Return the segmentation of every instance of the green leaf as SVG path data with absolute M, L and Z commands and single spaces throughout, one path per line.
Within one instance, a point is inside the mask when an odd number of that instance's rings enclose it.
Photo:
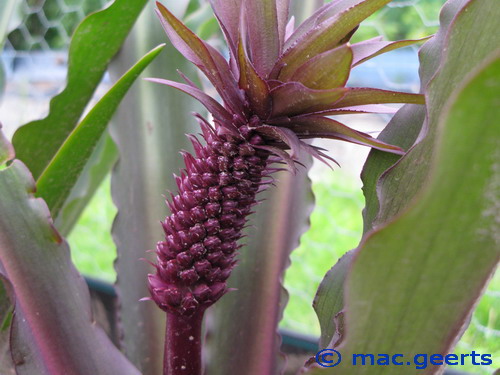
M 256 213 L 251 219 L 252 227 L 247 230 L 248 239 L 245 246 L 240 250 L 239 262 L 228 281 L 229 287 L 238 289 L 223 297 L 211 310 L 213 315 L 206 320 L 211 322 L 207 345 L 213 354 L 208 367 L 207 375 L 229 375 L 278 374 L 284 368 L 283 357 L 279 352 L 280 340 L 276 330 L 287 300 L 287 294 L 282 285 L 283 274 L 289 263 L 289 255 L 298 246 L 300 237 L 309 227 L 308 217 L 312 211 L 314 201 L 306 169 L 301 168 L 295 176 L 288 171 L 276 175 L 277 185 L 262 196 L 266 201 L 256 209 Z M 306 160 L 306 165 L 310 166 L 310 160 Z
M 447 100 L 454 92 L 461 80 L 495 48 L 500 44 L 500 35 L 497 31 L 497 21 L 500 17 L 500 9 L 491 2 L 472 0 L 466 1 L 461 0 L 448 2 L 441 13 L 442 26 L 436 36 L 423 46 L 420 54 L 421 64 L 421 77 L 428 106 L 424 128 L 410 152 L 388 171 L 384 173 L 395 161 L 372 151 L 364 169 L 365 195 L 378 199 L 367 199 L 367 219 L 375 221 L 365 223 L 366 230 L 382 224 L 396 215 L 408 205 L 420 190 L 429 172 L 429 163 L 432 157 L 438 119 Z M 386 130 L 381 134 L 380 139 L 391 144 L 401 145 L 406 133 L 411 133 L 410 140 L 419 134 L 424 114 L 414 107 L 407 107 L 404 114 L 395 117 Z
M 422 95 L 416 94 L 385 90 L 370 88 L 346 88 L 347 90 L 344 96 L 333 105 L 330 107 L 335 108 L 339 108 L 353 106 L 370 104 L 393 103 L 403 103 L 424 104 L 425 100 Z
M 13 142 L 18 158 L 26 164 L 36 180 L 41 175 L 78 123 L 94 92 L 101 80 L 111 60 L 117 53 L 147 1 L 143 0 L 132 1 L 126 0 L 116 0 L 107 8 L 91 15 L 84 19 L 74 32 L 69 51 L 67 84 L 65 89 L 58 95 L 51 100 L 49 115 L 44 119 L 31 122 L 18 129 L 14 135 Z
M 343 45 L 339 47 L 328 51 L 316 56 L 299 67 L 290 80 L 300 82 L 307 87 L 314 89 L 331 89 L 344 86 L 348 79 L 351 69 L 351 64 L 353 57 L 351 49 L 348 45 Z
M 336 47 L 342 40 L 347 35 L 361 23 L 365 19 L 392 0 L 343 0 L 335 3 L 334 14 L 328 14 L 329 18 L 316 20 L 320 22 L 316 27 L 315 25 L 299 39 L 299 41 L 286 51 L 276 65 L 275 68 L 281 68 L 278 78 L 283 81 L 287 81 L 292 74 L 304 63 L 312 56 L 315 56 Z
M 190 112 L 205 113 L 202 106 L 185 94 L 154 83 L 138 80 L 123 101 L 110 128 L 110 133 L 118 148 L 120 158 L 112 174 L 112 197 L 118 211 L 112 230 L 118 254 L 115 266 L 117 273 L 117 287 L 120 297 L 120 309 L 119 314 L 123 336 L 122 346 L 129 358 L 144 375 L 162 374 L 165 324 L 165 314 L 153 302 L 138 302 L 141 298 L 149 296 L 147 285 L 147 274 L 154 271 L 146 262 L 138 261 L 142 258 L 153 260 L 154 255 L 145 252 L 153 248 L 165 236 L 160 223 L 169 212 L 163 197 L 169 188 L 172 192 L 176 188 L 172 173 L 177 173 L 184 163 L 178 151 L 190 149 L 191 145 L 185 134 L 200 131 Z M 139 20 L 118 59 L 113 62 L 111 72 L 113 76 L 119 75 L 148 50 L 151 43 L 160 43 L 166 40 L 165 34 L 153 11 L 153 6 L 149 6 Z M 191 76 L 195 76 L 192 64 L 179 54 L 171 44 L 167 44 L 165 50 L 147 70 L 145 75 L 173 80 L 177 78 L 177 68 Z
M 35 184 L 26 166 L 16 159 L 9 167 L 0 170 L 0 236 L 0 260 L 2 267 L 2 272 L 12 285 L 15 302 L 15 312 L 10 339 L 11 351 L 18 375 L 80 374 L 111 375 L 117 374 L 134 375 L 140 374 L 118 350 L 92 318 L 89 293 L 85 282 L 72 265 L 68 245 L 54 229 L 47 206 L 42 200 L 33 197 Z M 0 144 L 0 149 L 6 148 Z
M 340 258 L 336 265 L 329 270 L 325 276 L 318 289 L 313 304 L 313 306 L 319 320 L 321 331 L 319 346 L 321 348 L 334 347 L 332 341 L 335 335 L 337 339 L 342 339 L 341 332 L 341 327 L 337 324 L 340 314 L 343 314 L 344 302 L 344 291 L 345 279 L 348 273 L 350 265 L 355 254 L 354 251 L 350 251 Z
M 55 221 L 55 225 L 58 230 L 63 236 L 67 236 L 71 231 L 89 202 L 94 195 L 101 183 L 108 174 L 118 158 L 118 151 L 116 146 L 106 131 L 88 160 L 77 181 L 66 200 L 64 205 Z
M 352 45 L 353 56 L 353 67 L 358 65 L 364 62 L 381 54 L 400 48 L 416 44 L 427 40 L 431 37 L 427 37 L 416 40 L 405 40 L 390 42 L 375 40 L 370 40 L 358 43 Z
M 52 214 L 57 216 L 67 198 L 106 128 L 107 125 L 126 93 L 140 74 L 158 55 L 165 46 L 159 46 L 148 53 L 120 78 L 114 86 L 98 102 L 69 136 L 37 179 L 37 196 L 44 198 Z
M 500 192 L 499 144 L 500 140 L 498 93 L 500 89 L 500 50 L 498 50 L 466 78 L 463 83 L 456 86 L 454 95 L 444 106 L 437 122 L 437 138 L 430 164 L 431 172 L 426 184 L 410 206 L 394 220 L 365 237 L 352 264 L 345 286 L 345 338 L 339 349 L 344 358 L 352 358 L 353 353 L 403 353 L 409 361 L 417 354 L 450 353 L 486 284 L 492 275 L 500 258 L 500 227 L 498 219 L 498 199 Z M 401 366 L 357 366 L 356 374 L 384 375 L 401 374 Z M 313 374 L 352 374 L 352 365 L 348 359 L 333 370 L 324 371 L 312 370 Z M 429 364 L 424 370 L 405 365 L 405 374 L 436 374 L 441 367 Z M 459 18 L 473 14 L 473 8 L 467 6 L 468 12 L 459 13 Z

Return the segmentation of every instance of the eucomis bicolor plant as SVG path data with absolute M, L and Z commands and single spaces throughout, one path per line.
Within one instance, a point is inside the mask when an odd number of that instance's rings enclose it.
M 162 223 L 166 236 L 157 246 L 156 273 L 149 276 L 150 296 L 168 315 L 165 361 L 165 374 L 199 374 L 200 370 L 201 321 L 205 310 L 227 292 L 226 282 L 235 264 L 235 255 L 247 218 L 256 202 L 257 193 L 268 186 L 270 175 L 284 166 L 294 172 L 299 154 L 306 152 L 318 159 L 335 161 L 320 148 L 303 141 L 308 139 L 327 138 L 347 141 L 402 155 L 403 150 L 348 127 L 330 116 L 360 113 L 390 113 L 394 111 L 384 103 L 425 103 L 422 95 L 365 88 L 346 87 L 351 69 L 369 59 L 382 53 L 418 42 L 418 40 L 387 42 L 377 38 L 353 44 L 348 43 L 360 23 L 391 0 L 334 0 L 321 8 L 295 29 L 293 16 L 289 21 L 289 0 L 210 0 L 227 42 L 229 61 L 218 51 L 193 33 L 163 5 L 157 2 L 157 14 L 171 42 L 184 56 L 201 70 L 215 88 L 223 103 L 208 95 L 181 73 L 184 83 L 155 78 L 149 80 L 179 89 L 199 100 L 213 116 L 212 124 L 196 113 L 204 143 L 194 136 L 190 136 L 196 154 L 184 152 L 185 168 L 176 179 L 179 193 L 167 201 L 172 214 Z

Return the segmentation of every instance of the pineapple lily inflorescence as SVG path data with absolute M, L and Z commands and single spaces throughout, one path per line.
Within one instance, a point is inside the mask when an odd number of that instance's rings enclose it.
M 280 161 L 293 171 L 296 158 L 304 150 L 319 159 L 331 159 L 318 148 L 301 140 L 312 138 L 327 138 L 344 140 L 396 153 L 403 153 L 400 148 L 386 144 L 326 116 L 350 113 L 391 112 L 392 108 L 379 103 L 423 103 L 423 97 L 419 95 L 365 88 L 345 88 L 351 68 L 381 53 L 417 42 L 413 41 L 384 42 L 377 38 L 350 45 L 349 40 L 360 21 L 389 1 L 337 0 L 324 6 L 294 31 L 293 18 L 288 22 L 288 0 L 212 0 L 212 5 L 228 43 L 230 62 L 226 61 L 220 53 L 200 39 L 159 3 L 157 13 L 173 45 L 201 70 L 214 86 L 223 101 L 222 105 L 199 89 L 185 76 L 186 84 L 160 79 L 150 79 L 184 91 L 202 102 L 213 116 L 213 126 L 197 114 L 205 144 L 190 136 L 196 154 L 183 153 L 186 167 L 176 179 L 179 191 L 168 203 L 172 214 L 162 223 L 167 237 L 157 245 L 157 273 L 150 276 L 150 290 L 153 299 L 162 309 L 179 314 L 191 314 L 198 309 L 204 309 L 220 298 L 226 291 L 226 280 L 235 264 L 234 257 L 246 218 L 255 202 L 256 194 L 269 182 L 264 178 L 278 169 L 269 166 Z
M 234 258 L 246 219 L 256 201 L 256 194 L 269 184 L 269 175 L 284 166 L 293 171 L 299 154 L 306 152 L 321 160 L 330 159 L 321 149 L 303 141 L 312 138 L 328 138 L 348 141 L 395 153 L 404 153 L 400 148 L 387 144 L 348 127 L 328 116 L 357 113 L 394 112 L 383 103 L 423 103 L 423 96 L 368 88 L 350 88 L 345 86 L 352 68 L 366 60 L 387 51 L 412 44 L 418 41 L 385 42 L 378 38 L 350 45 L 349 41 L 359 23 L 391 0 L 336 0 L 324 6 L 294 30 L 293 18 L 288 22 L 289 0 L 210 0 L 228 45 L 229 61 L 210 45 L 200 39 L 159 3 L 157 12 L 164 28 L 174 46 L 203 72 L 221 97 L 223 105 L 205 93 L 181 73 L 185 83 L 156 79 L 150 80 L 177 88 L 198 99 L 213 116 L 213 124 L 196 114 L 205 143 L 201 143 L 195 136 L 190 136 L 196 154 L 183 153 L 186 167 L 176 179 L 179 191 L 168 202 L 172 214 L 163 222 L 166 238 L 157 245 L 156 274 L 150 275 L 149 282 L 152 299 L 170 315 L 187 317 L 204 311 L 227 291 L 226 282 L 235 263 Z

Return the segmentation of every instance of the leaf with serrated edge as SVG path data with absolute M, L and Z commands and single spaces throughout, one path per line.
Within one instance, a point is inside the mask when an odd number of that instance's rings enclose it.
M 126 0 L 116 0 L 107 8 L 85 18 L 75 31 L 70 46 L 68 64 L 68 75 L 66 88 L 58 95 L 51 100 L 49 115 L 44 119 L 31 122 L 18 129 L 14 135 L 13 142 L 18 159 L 22 160 L 29 168 L 36 180 L 46 168 L 67 138 L 77 125 L 93 94 L 101 80 L 113 56 L 117 53 L 147 1 L 143 0 L 132 1 Z
M 420 54 L 421 60 L 422 79 L 428 104 L 424 132 L 418 140 L 416 145 L 393 167 L 377 182 L 378 197 L 380 201 L 380 209 L 375 220 L 371 225 L 379 225 L 388 220 L 407 206 L 420 189 L 421 182 L 425 180 L 429 170 L 429 164 L 433 151 L 433 142 L 437 126 L 437 122 L 444 104 L 464 77 L 495 48 L 500 44 L 500 35 L 497 31 L 497 21 L 500 17 L 500 8 L 491 3 L 474 0 L 468 0 L 464 6 L 464 1 L 454 1 L 443 8 L 441 18 L 450 22 L 450 28 L 441 31 L 432 39 L 423 46 Z M 479 28 L 470 25 L 479 23 L 483 26 Z M 384 138 L 385 141 L 392 143 L 390 139 Z M 458 6 L 459 12 L 453 12 Z M 402 126 L 395 123 L 393 126 Z
M 139 75 L 154 59 L 163 49 L 164 45 L 155 48 L 147 54 L 119 79 L 113 86 L 98 102 L 69 136 L 39 177 L 37 181 L 37 196 L 44 198 L 53 216 L 57 216 L 82 171 L 121 101 Z
M 359 247 L 346 280 L 345 295 L 346 313 L 344 342 L 338 349 L 346 359 L 357 353 L 402 353 L 408 360 L 418 354 L 430 355 L 437 353 L 444 355 L 450 353 L 466 326 L 466 321 L 500 260 L 500 227 L 498 219 L 498 198 L 500 191 L 499 145 L 500 129 L 497 125 L 500 109 L 497 104 L 500 87 L 500 50 L 496 51 L 455 89 L 455 94 L 444 106 L 437 125 L 437 140 L 431 163 L 431 172 L 422 191 L 397 218 L 368 234 Z M 356 366 L 356 374 L 385 375 L 400 375 L 402 370 L 397 366 Z M 311 369 L 308 374 L 352 375 L 352 361 L 344 361 L 332 370 Z M 441 372 L 443 367 L 430 364 L 424 368 L 412 368 L 411 373 L 429 375 Z M 464 165 L 469 166 L 464 174 Z

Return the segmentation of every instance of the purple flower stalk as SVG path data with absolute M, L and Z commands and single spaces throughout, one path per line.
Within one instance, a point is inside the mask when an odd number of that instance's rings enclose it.
M 227 42 L 230 56 L 229 62 L 214 48 L 200 39 L 159 3 L 157 12 L 164 28 L 174 46 L 203 72 L 221 97 L 223 104 L 206 94 L 180 72 L 186 84 L 156 78 L 149 80 L 177 88 L 198 99 L 213 116 L 213 125 L 196 113 L 204 142 L 191 135 L 194 153 L 183 152 L 185 168 L 177 179 L 178 193 L 167 202 L 172 213 L 162 222 L 166 238 L 157 245 L 156 273 L 148 276 L 151 297 L 168 316 L 165 350 L 165 374 L 201 375 L 201 323 L 204 311 L 228 291 L 226 282 L 235 264 L 235 257 L 247 218 L 256 202 L 256 194 L 270 184 L 272 173 L 285 167 L 293 172 L 300 153 L 306 152 L 323 161 L 333 160 L 319 148 L 307 143 L 303 139 L 320 138 L 339 139 L 399 154 L 404 153 L 399 147 L 387 144 L 348 127 L 328 116 L 357 113 L 393 113 L 395 109 L 382 105 L 386 103 L 424 103 L 421 95 L 365 88 L 350 88 L 345 86 L 352 68 L 374 56 L 418 41 L 385 42 L 378 38 L 350 45 L 349 41 L 359 23 L 390 0 L 336 0 L 324 6 L 294 30 L 293 19 L 288 22 L 289 0 L 210 0 Z

